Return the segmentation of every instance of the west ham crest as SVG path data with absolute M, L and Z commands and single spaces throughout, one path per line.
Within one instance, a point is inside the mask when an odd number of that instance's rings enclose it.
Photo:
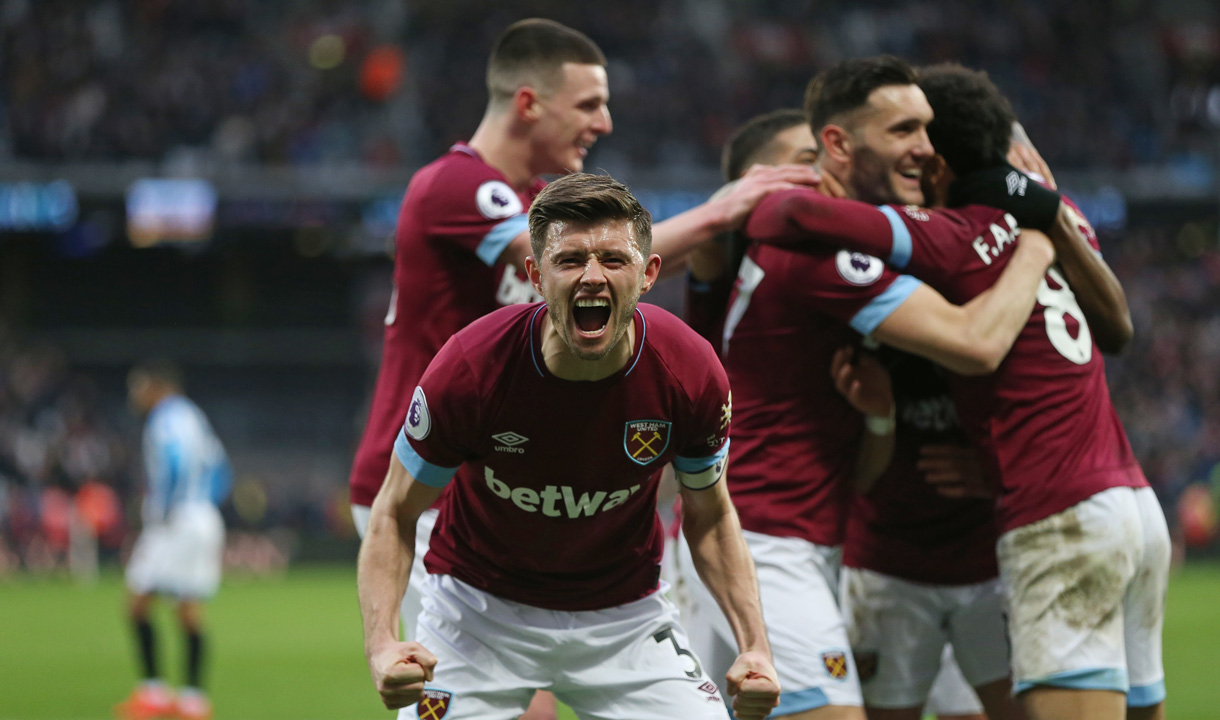
M 624 448 L 629 458 L 634 462 L 640 465 L 647 465 L 662 455 L 668 447 L 672 423 L 667 421 L 653 420 L 637 420 L 625 423 Z
M 823 652 L 822 657 L 825 668 L 831 677 L 837 680 L 845 680 L 848 674 L 848 664 L 846 654 L 841 651 Z
M 452 693 L 447 691 L 431 689 L 424 689 L 423 696 L 417 705 L 417 713 L 419 720 L 441 720 L 446 716 L 451 704 Z

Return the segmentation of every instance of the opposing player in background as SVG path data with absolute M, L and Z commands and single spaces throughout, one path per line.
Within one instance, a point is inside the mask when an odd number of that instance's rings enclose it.
M 358 531 L 364 532 L 371 503 L 387 474 L 395 437 L 401 428 L 413 391 L 429 362 L 453 333 L 500 306 L 540 299 L 521 272 L 529 247 L 525 210 L 544 184 L 539 175 L 581 171 L 589 148 L 612 129 L 604 54 L 587 36 L 553 21 L 525 20 L 508 27 L 493 46 L 487 72 L 489 99 L 486 113 L 469 143 L 457 143 L 446 156 L 420 170 L 412 180 L 403 201 L 396 233 L 395 288 L 389 313 L 381 362 L 368 420 L 350 476 L 351 502 Z M 769 191 L 790 186 L 790 181 L 813 181 L 815 173 L 789 168 L 755 172 L 730 193 L 659 224 L 654 228 L 656 253 L 667 259 L 681 256 L 687 249 L 741 223 L 757 201 Z M 419 608 L 417 589 L 423 586 L 422 560 L 436 515 L 433 510 L 423 513 L 417 538 L 415 578 L 403 603 L 404 630 L 410 637 Z
M 143 526 L 126 569 L 129 612 L 136 640 L 142 680 L 127 700 L 116 708 L 117 715 L 128 720 L 175 717 L 187 720 L 207 720 L 213 711 L 202 686 L 205 649 L 203 605 L 219 588 L 224 542 L 223 520 L 217 506 L 227 496 L 232 483 L 230 466 L 223 448 L 202 411 L 182 393 L 181 373 L 174 364 L 161 360 L 150 360 L 132 368 L 128 380 L 129 401 L 134 411 L 146 419 L 143 436 L 143 454 L 148 485 L 143 502 Z M 158 663 L 155 632 L 149 615 L 156 595 L 173 597 L 186 651 L 183 687 L 175 694 L 167 684 Z
M 724 371 L 711 348 L 677 319 L 657 307 L 636 304 L 658 277 L 661 259 L 651 252 L 650 217 L 623 186 L 609 178 L 578 174 L 556 180 L 537 197 L 529 215 L 533 256 L 525 260 L 531 283 L 547 302 L 497 311 L 458 333 L 445 345 L 416 388 L 387 479 L 375 501 L 358 566 L 366 652 L 377 689 L 388 708 L 417 704 L 399 717 L 506 720 L 521 712 L 535 688 L 550 688 L 581 716 L 624 720 L 725 717 L 718 690 L 688 649 L 674 607 L 657 591 L 663 537 L 654 502 L 662 466 L 673 460 L 683 498 L 683 528 L 700 572 L 733 627 L 741 653 L 726 676 L 738 718 L 762 720 L 779 698 L 751 561 L 722 478 L 728 452 L 731 403 Z M 430 573 L 416 642 L 399 642 L 397 608 L 409 580 L 417 518 L 432 502 L 448 487 L 425 562 Z
M 743 261 L 724 329 L 725 362 L 734 390 L 736 418 L 729 483 L 756 566 L 778 672 L 785 691 L 775 715 L 805 718 L 862 718 L 860 690 L 838 602 L 838 574 L 847 510 L 864 422 L 836 390 L 827 370 L 837 349 L 870 334 L 933 349 L 944 362 L 969 372 L 987 372 L 999 363 L 1034 304 L 1034 289 L 1052 258 L 1048 241 L 1030 236 L 1021 258 L 987 298 L 965 307 L 954 306 L 915 279 L 889 271 L 878 259 L 835 249 L 798 253 L 776 247 L 752 246 Z M 923 200 L 918 181 L 908 179 L 932 153 L 924 129 L 927 119 L 897 103 L 880 111 L 862 110 L 864 130 L 877 147 L 868 157 L 873 163 L 860 176 L 865 187 L 914 202 Z M 873 90 L 912 84 L 910 68 L 879 63 L 851 85 L 864 102 Z M 766 199 L 746 226 L 766 225 Z M 721 645 L 726 633 L 713 622 L 691 630 L 700 636 L 708 624 Z M 712 607 L 693 590 L 695 612 Z M 882 416 L 882 433 L 892 437 L 892 419 Z M 709 649 L 709 664 L 716 667 L 718 653 Z

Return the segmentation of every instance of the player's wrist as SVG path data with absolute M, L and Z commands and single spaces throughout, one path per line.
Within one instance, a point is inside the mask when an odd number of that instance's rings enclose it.
M 883 436 L 888 435 L 894 432 L 896 424 L 896 408 L 892 404 L 889 411 L 886 415 L 876 415 L 870 414 L 866 415 L 864 421 L 866 431 L 874 435 Z

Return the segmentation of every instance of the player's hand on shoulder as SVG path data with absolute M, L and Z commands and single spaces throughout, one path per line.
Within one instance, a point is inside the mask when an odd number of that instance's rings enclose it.
M 1014 128 L 1014 133 L 1006 159 L 1009 164 L 1036 179 L 1040 179 L 1052 189 L 1057 189 L 1057 185 L 1048 165 L 1034 146 L 1019 123 L 1015 123 Z
M 733 712 L 739 720 L 764 720 L 778 704 L 781 691 L 777 673 L 769 657 L 760 652 L 745 652 L 738 656 L 726 675 L 726 689 L 728 694 L 733 697 Z
M 855 408 L 866 415 L 881 417 L 889 416 L 895 407 L 890 376 L 888 371 L 875 356 L 870 353 L 856 351 L 852 346 L 845 346 L 838 349 L 832 359 L 830 373 L 837 389 L 848 401 Z
M 422 645 L 416 642 L 393 642 L 386 645 L 369 654 L 368 662 L 375 685 L 384 705 L 389 709 L 398 709 L 418 702 L 422 696 L 425 683 L 433 679 L 433 670 L 437 662 L 436 657 Z
M 813 166 L 798 164 L 776 166 L 754 165 L 738 180 L 730 184 L 731 188 L 722 195 L 718 193 L 710 202 L 720 203 L 724 231 L 739 229 L 762 199 L 774 192 L 801 187 L 817 187 L 822 181 L 821 175 Z

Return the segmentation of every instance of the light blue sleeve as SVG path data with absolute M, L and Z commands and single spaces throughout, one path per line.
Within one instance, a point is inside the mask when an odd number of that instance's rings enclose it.
M 887 217 L 890 224 L 892 233 L 892 244 L 890 256 L 886 259 L 888 264 L 898 269 L 904 269 L 910 261 L 912 252 L 912 237 L 908 228 L 896 210 L 890 206 L 879 206 L 880 211 Z
M 456 467 L 448 468 L 432 464 L 422 458 L 412 447 L 405 434 L 405 430 L 401 430 L 393 448 L 396 455 L 405 468 L 417 482 L 436 488 L 443 488 L 451 481 L 456 472 Z
M 686 474 L 693 474 L 701 472 L 715 465 L 728 457 L 731 439 L 726 439 L 720 449 L 713 455 L 694 458 L 689 458 L 681 456 L 676 456 L 673 461 L 674 470 Z
M 859 310 L 850 322 L 851 327 L 861 334 L 866 336 L 870 334 L 923 283 L 919 280 L 909 275 L 901 275 L 884 291 L 867 305 Z
M 528 230 L 528 215 L 520 214 L 507 219 L 494 227 L 481 240 L 476 252 L 477 256 L 488 266 L 494 266 L 502 253 L 515 237 Z

